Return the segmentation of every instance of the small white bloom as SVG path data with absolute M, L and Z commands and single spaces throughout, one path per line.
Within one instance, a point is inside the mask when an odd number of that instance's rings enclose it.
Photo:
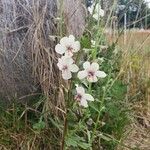
M 86 79 L 90 82 L 97 82 L 98 81 L 97 77 L 104 78 L 106 77 L 106 73 L 102 71 L 99 71 L 99 67 L 98 63 L 94 62 L 91 64 L 90 65 L 90 61 L 89 63 L 88 61 L 84 63 L 83 66 L 84 70 L 83 71 L 79 71 L 78 74 L 78 78 L 81 80 L 85 78 L 88 78 Z
M 61 70 L 62 71 L 62 75 L 63 79 L 67 80 L 71 78 L 72 76 L 71 72 L 77 72 L 79 69 L 77 65 L 75 63 L 74 65 L 74 60 L 70 57 L 62 56 L 62 57 L 58 59 L 58 61 L 57 65 L 60 71 Z
M 72 57 L 73 55 L 73 53 L 75 53 L 79 51 L 80 49 L 80 42 L 79 41 L 75 41 L 75 37 L 72 35 L 68 36 L 70 37 L 64 37 L 60 40 L 60 44 L 57 44 L 55 47 L 55 51 L 60 54 L 65 54 L 65 56 L 69 56 Z
M 92 46 L 95 46 L 96 45 L 96 41 L 92 40 L 91 41 Z
M 105 12 L 104 12 L 103 8 L 102 10 L 100 6 L 99 11 L 99 16 L 104 17 Z
M 82 87 L 76 87 L 76 91 L 77 93 L 75 97 L 75 99 L 78 103 L 79 102 L 80 105 L 86 107 L 88 107 L 88 102 L 86 101 L 94 101 L 93 95 L 92 97 L 90 94 L 86 94 L 84 88 Z
M 96 4 L 96 6 L 95 6 L 95 2 L 91 7 L 88 8 L 88 10 L 92 16 L 93 13 L 93 19 L 94 17 L 97 21 L 99 18 L 100 17 L 104 17 L 104 10 L 100 8 L 102 7 L 98 5 L 100 4 Z M 94 5 L 95 7 L 94 9 Z

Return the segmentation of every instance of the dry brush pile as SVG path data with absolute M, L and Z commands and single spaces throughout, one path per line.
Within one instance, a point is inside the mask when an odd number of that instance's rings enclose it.
M 44 106 L 48 108 L 55 106 L 64 105 L 59 101 L 58 96 L 59 87 L 61 80 L 59 76 L 58 70 L 56 67 L 57 56 L 54 50 L 54 46 L 57 41 L 57 36 L 59 32 L 59 28 L 57 25 L 58 21 L 57 19 L 59 14 L 58 9 L 59 5 L 61 5 L 61 1 L 53 0 L 20 0 L 15 1 L 13 0 L 0 0 L 0 62 L 0 100 L 3 102 L 10 101 L 16 97 L 22 101 L 26 101 L 30 96 L 38 94 L 42 92 L 45 96 L 47 100 Z M 72 33 L 77 36 L 81 35 L 84 29 L 85 23 L 84 14 L 85 16 L 85 11 L 81 1 L 75 1 L 65 0 L 63 7 L 65 11 L 63 12 L 66 25 L 66 33 Z

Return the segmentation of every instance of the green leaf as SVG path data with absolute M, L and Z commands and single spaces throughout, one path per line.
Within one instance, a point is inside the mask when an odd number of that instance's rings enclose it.
M 33 129 L 37 130 L 41 130 L 45 128 L 46 126 L 45 122 L 41 121 L 39 121 L 39 122 L 34 124 L 33 127 Z
M 66 144 L 69 148 L 70 146 L 77 147 L 77 145 L 78 145 L 76 140 L 70 137 L 71 138 L 67 138 L 66 143 Z
M 127 89 L 126 85 L 125 85 L 121 82 L 123 81 L 117 80 L 114 84 L 111 91 L 112 96 L 116 99 L 119 100 L 123 99 L 126 93 Z
M 79 142 L 78 145 L 80 147 L 83 149 L 87 149 L 91 147 L 91 144 L 82 142 Z
M 100 113 L 100 109 L 99 111 L 98 107 L 95 106 L 94 103 L 91 103 L 89 106 L 94 110 L 99 113 Z
M 62 125 L 58 122 L 51 118 L 49 118 L 51 122 L 54 126 L 60 130 L 62 129 Z
M 92 146 L 91 145 L 91 144 L 85 142 L 84 138 L 79 136 L 75 134 L 71 135 L 69 135 L 69 136 L 66 140 L 66 145 L 69 147 L 79 147 L 83 149 L 87 149 Z
M 113 138 L 106 136 L 102 134 L 99 135 L 99 136 L 106 141 L 112 141 L 113 139 Z
M 89 35 L 88 34 L 81 37 L 81 39 L 80 44 L 81 42 L 81 47 L 84 48 L 90 49 L 91 47 L 91 39 Z

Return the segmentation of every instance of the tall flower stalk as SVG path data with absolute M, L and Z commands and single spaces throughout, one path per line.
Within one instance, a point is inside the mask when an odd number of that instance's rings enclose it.
M 85 61 L 83 64 L 83 68 L 84 70 L 79 71 L 79 67 L 75 64 L 75 58 L 74 54 L 80 51 L 80 42 L 75 40 L 75 36 L 71 35 L 67 37 L 63 37 L 60 41 L 55 47 L 55 51 L 60 55 L 60 58 L 58 58 L 58 62 L 57 65 L 62 74 L 62 78 L 67 81 L 69 82 L 69 87 L 67 90 L 67 95 L 68 95 L 65 101 L 65 111 L 64 126 L 63 133 L 62 137 L 61 150 L 64 150 L 65 146 L 65 139 L 67 135 L 68 129 L 68 108 L 73 107 L 72 105 L 71 107 L 72 101 L 72 96 L 73 98 L 72 91 L 73 90 L 72 88 L 74 83 L 76 84 L 74 79 L 72 77 L 72 73 L 76 74 L 74 75 L 75 79 L 78 78 L 81 82 L 85 81 L 90 84 L 89 85 L 90 89 L 88 89 L 89 94 L 86 91 L 83 87 L 82 85 L 78 85 L 75 90 L 76 92 L 75 96 L 74 94 L 74 99 L 73 103 L 77 103 L 81 108 L 87 108 L 89 103 L 93 101 L 94 101 L 94 97 L 91 95 L 91 83 L 94 83 L 98 81 L 98 78 L 104 78 L 106 77 L 106 73 L 102 71 L 99 70 L 99 64 L 93 61 L 94 62 Z

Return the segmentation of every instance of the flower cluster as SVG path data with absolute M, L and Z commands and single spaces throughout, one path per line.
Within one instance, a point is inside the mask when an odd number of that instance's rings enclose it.
M 83 65 L 83 69 L 85 70 L 79 71 L 79 67 L 75 64 L 74 58 L 73 60 L 74 53 L 78 52 L 80 49 L 80 43 L 79 41 L 75 41 L 75 37 L 72 35 L 68 36 L 70 37 L 63 37 L 60 41 L 60 43 L 55 46 L 55 50 L 57 53 L 61 55 L 61 56 L 58 60 L 57 66 L 62 73 L 62 75 L 63 79 L 68 80 L 72 78 L 72 73 L 77 73 L 78 71 L 77 77 L 81 80 L 87 79 L 88 82 L 96 82 L 98 81 L 98 77 L 103 78 L 107 77 L 106 76 L 106 73 L 102 71 L 99 70 L 99 64 L 95 62 L 90 63 L 89 61 L 84 62 Z M 89 94 L 85 93 L 85 89 L 83 87 L 79 86 L 77 87 L 76 88 L 76 94 L 75 99 L 81 106 L 86 107 L 88 106 L 88 102 L 86 101 L 94 101 L 94 98 Z
M 55 50 L 57 53 L 62 55 L 62 57 L 58 59 L 58 63 L 57 65 L 59 69 L 60 70 L 62 71 L 62 75 L 63 79 L 68 80 L 69 78 L 70 80 L 72 76 L 72 72 L 74 73 L 78 71 L 79 70 L 78 66 L 74 63 L 73 57 L 72 59 L 73 53 L 74 53 L 78 52 L 80 49 L 80 43 L 79 41 L 75 41 L 75 37 L 72 35 L 68 36 L 70 37 L 63 37 L 60 41 L 60 43 L 55 46 Z

